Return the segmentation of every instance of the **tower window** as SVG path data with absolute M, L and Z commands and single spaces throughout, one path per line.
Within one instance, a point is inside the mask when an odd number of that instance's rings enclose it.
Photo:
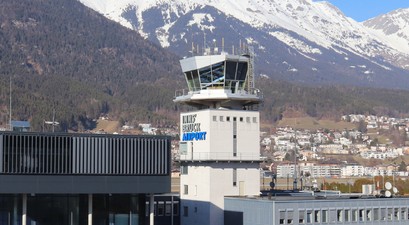
M 246 117 L 246 122 L 249 123 L 250 123 L 250 117 Z
M 217 120 L 217 116 L 213 116 L 213 121 L 216 122 Z
M 183 175 L 187 175 L 188 173 L 188 166 L 181 166 L 181 174 Z
M 257 123 L 257 117 L 253 117 L 253 123 Z
M 184 195 L 188 195 L 188 185 L 184 185 L 184 193 L 183 191 Z
M 243 117 L 240 117 L 240 122 L 243 122 Z
M 228 116 L 227 115 L 226 119 L 229 123 L 230 121 L 230 117 Z
M 238 120 L 237 119 L 236 117 L 233 117 L 233 120 L 234 122 Z
M 235 167 L 233 170 L 233 186 L 237 186 L 237 170 Z
M 223 122 L 223 116 L 220 116 L 220 121 Z

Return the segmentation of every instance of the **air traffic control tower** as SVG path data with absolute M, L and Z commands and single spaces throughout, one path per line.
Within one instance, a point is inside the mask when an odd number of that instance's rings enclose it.
M 245 54 L 208 54 L 182 59 L 180 62 L 189 90 L 177 91 L 174 101 L 194 107 L 194 111 L 185 112 L 180 114 L 180 153 L 181 175 L 180 183 L 181 211 L 181 224 L 224 225 L 224 196 L 258 196 L 260 191 L 259 172 L 260 149 L 259 144 L 259 133 L 260 121 L 257 106 L 261 100 L 260 91 L 254 88 L 253 60 L 251 53 L 247 49 L 241 49 Z

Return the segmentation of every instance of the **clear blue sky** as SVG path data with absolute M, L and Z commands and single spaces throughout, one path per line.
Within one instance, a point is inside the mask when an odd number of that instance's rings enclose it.
M 377 16 L 394 10 L 400 8 L 409 8 L 409 0 L 326 0 L 334 5 L 342 11 L 346 16 L 350 17 L 359 22 L 365 21 L 366 20 Z

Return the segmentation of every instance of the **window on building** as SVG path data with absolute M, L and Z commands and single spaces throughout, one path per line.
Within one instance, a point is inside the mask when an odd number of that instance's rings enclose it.
M 339 210 L 341 209 L 337 210 L 337 222 L 343 222 L 343 210 Z
M 329 222 L 333 223 L 337 222 L 337 213 L 335 209 L 330 209 L 329 212 L 329 217 L 328 215 L 329 219 Z
M 253 117 L 253 123 L 257 123 L 257 117 Z
M 373 219 L 372 210 L 371 209 L 367 209 L 366 212 L 366 219 L 365 217 L 366 221 L 372 221 Z
M 186 155 L 187 153 L 187 149 L 188 147 L 187 142 L 180 142 L 179 145 L 179 151 L 180 155 Z
M 294 219 L 294 215 L 293 211 L 288 211 L 287 214 L 287 224 L 293 224 Z
M 387 209 L 385 208 L 381 208 L 381 219 L 382 221 L 386 221 L 387 219 Z
M 346 222 L 350 222 L 351 214 L 350 216 L 351 212 L 349 209 L 346 209 L 344 212 L 344 216 L 345 220 L 344 221 Z
M 306 220 L 307 223 L 312 223 L 313 219 L 312 217 L 313 213 L 312 215 L 312 210 L 307 210 L 306 217 L 307 222 Z
M 226 118 L 227 123 L 228 122 L 230 122 L 230 117 L 228 115 Z
M 359 212 L 359 217 L 358 217 L 360 222 L 364 221 L 365 215 L 365 210 L 364 209 L 360 209 Z
M 159 201 L 158 204 L 158 206 L 157 213 L 158 211 L 157 215 L 159 216 L 163 216 L 164 214 L 165 206 L 163 201 Z
M 184 217 L 188 217 L 188 206 L 184 206 L 183 209 L 183 215 Z
M 406 220 L 409 218 L 406 217 L 407 213 L 406 212 L 407 208 L 401 208 L 401 217 L 400 215 L 401 220 Z
M 395 208 L 394 211 L 394 220 L 396 221 L 400 220 L 399 213 L 399 208 Z
M 324 223 L 328 223 L 328 210 L 322 210 L 322 222 Z
M 314 210 L 314 221 L 315 223 L 319 223 L 321 220 L 321 215 L 320 210 Z
M 188 185 L 184 185 L 184 193 L 183 191 L 184 195 L 188 195 Z
M 233 122 L 237 121 L 237 118 L 235 117 L 233 117 Z
M 246 122 L 248 123 L 252 122 L 250 120 L 250 117 L 246 117 Z
M 188 173 L 188 166 L 186 165 L 182 165 L 181 168 L 181 174 L 183 175 L 187 175 Z
M 299 213 L 299 218 L 298 223 L 300 224 L 304 224 L 305 222 L 305 218 L 304 220 L 305 216 L 305 211 L 303 210 L 301 210 L 297 213 Z
M 375 208 L 374 210 L 373 208 L 373 217 L 374 221 L 379 221 L 380 219 L 380 215 L 379 208 Z
M 165 216 L 171 216 L 172 212 L 172 202 L 168 201 L 166 201 L 165 204 Z
M 235 168 L 233 168 L 233 186 L 237 186 L 237 169 Z
M 285 224 L 285 211 L 280 211 L 279 214 L 279 224 Z
M 243 117 L 238 118 L 240 119 L 240 122 L 243 122 Z
M 352 222 L 357 222 L 358 217 L 357 219 L 358 210 L 357 209 L 353 209 L 352 212 L 352 216 L 351 214 L 352 218 Z
M 178 216 L 179 214 L 179 201 L 174 201 L 173 204 L 173 214 L 174 216 Z
M 220 122 L 223 122 L 224 121 L 223 116 L 220 116 L 219 118 Z
M 216 122 L 217 122 L 217 116 L 213 116 L 213 121 Z
M 393 209 L 392 208 L 388 208 L 387 211 L 387 219 L 388 221 L 392 221 L 393 219 Z

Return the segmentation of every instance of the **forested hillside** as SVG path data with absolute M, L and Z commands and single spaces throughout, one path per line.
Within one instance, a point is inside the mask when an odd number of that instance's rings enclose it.
M 146 41 L 136 33 L 110 21 L 76 1 L 64 0 L 35 0 L 31 1 L 17 0 L 4 0 L 0 6 L 0 83 L 1 87 L 0 100 L 1 124 L 7 122 L 8 106 L 9 79 L 12 78 L 13 100 L 13 119 L 31 120 L 34 129 L 39 130 L 43 120 L 51 119 L 53 107 L 56 109 L 56 119 L 62 122 L 62 129 L 88 127 L 91 119 L 96 118 L 102 113 L 108 113 L 116 118 L 123 117 L 130 120 L 145 120 L 149 119 L 153 122 L 163 117 L 160 113 L 161 108 L 172 109 L 173 89 L 184 79 L 175 79 L 180 73 L 177 57 Z
M 107 114 L 114 119 L 133 122 L 149 122 L 159 126 L 176 125 L 180 106 L 174 104 L 172 100 L 175 89 L 185 88 L 185 81 L 181 73 L 178 57 L 145 40 L 136 33 L 108 20 L 104 17 L 75 1 L 67 0 L 3 0 L 0 6 L 0 126 L 4 126 L 8 123 L 9 103 L 9 81 L 12 80 L 12 116 L 14 120 L 30 120 L 34 131 L 42 130 L 43 120 L 51 120 L 54 108 L 56 120 L 61 122 L 60 131 L 90 129 L 96 124 L 92 121 L 102 114 Z M 256 84 L 264 94 L 264 103 L 260 106 L 263 120 L 268 123 L 276 121 L 289 109 L 312 116 L 337 118 L 344 113 L 368 113 L 397 114 L 409 112 L 409 92 L 401 91 L 346 87 L 310 87 L 258 77 Z

